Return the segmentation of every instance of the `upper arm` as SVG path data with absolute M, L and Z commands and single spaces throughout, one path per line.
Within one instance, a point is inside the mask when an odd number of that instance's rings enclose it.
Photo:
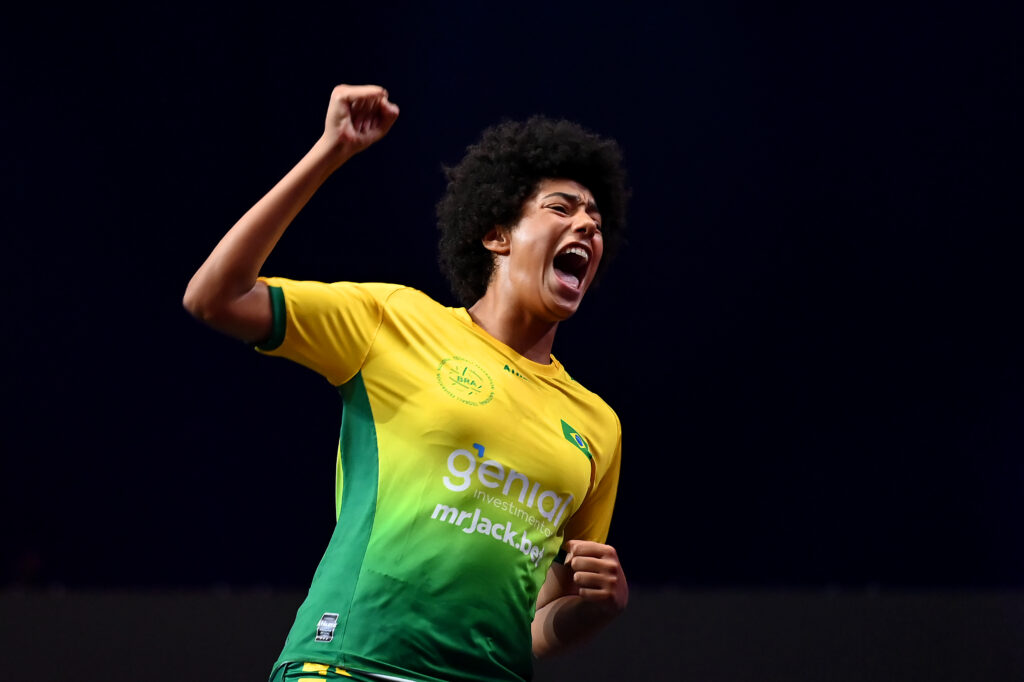
M 278 277 L 260 278 L 270 288 L 271 330 L 256 348 L 262 352 L 294 361 L 322 375 L 335 387 L 347 382 L 366 364 L 376 344 L 398 338 L 381 329 L 393 329 L 383 323 L 387 314 L 400 317 L 410 324 L 422 313 L 419 309 L 427 299 L 423 294 L 399 285 L 375 283 L 297 281 Z M 395 296 L 401 292 L 408 292 L 409 296 Z

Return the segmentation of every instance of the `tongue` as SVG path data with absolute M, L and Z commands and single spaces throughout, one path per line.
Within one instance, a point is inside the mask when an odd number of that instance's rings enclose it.
M 560 270 L 556 268 L 555 271 L 559 279 L 564 282 L 575 288 L 579 288 L 579 281 L 578 277 L 570 273 Z

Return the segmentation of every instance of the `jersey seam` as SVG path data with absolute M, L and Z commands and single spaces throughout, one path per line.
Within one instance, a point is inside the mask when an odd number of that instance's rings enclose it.
M 384 321 L 391 298 L 400 291 L 411 289 L 410 287 L 404 285 L 400 285 L 387 294 L 379 303 L 378 318 L 374 329 L 367 344 L 366 349 L 359 360 L 357 374 L 362 370 L 375 345 Z M 344 381 L 334 384 L 335 388 L 339 389 L 351 380 L 351 376 L 348 381 Z

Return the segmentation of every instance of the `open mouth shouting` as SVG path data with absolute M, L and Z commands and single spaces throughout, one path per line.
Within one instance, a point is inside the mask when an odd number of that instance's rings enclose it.
M 553 265 L 556 276 L 560 281 L 573 288 L 579 290 L 587 274 L 591 258 L 590 252 L 584 247 L 578 244 L 569 244 L 561 249 L 556 255 L 553 261 Z

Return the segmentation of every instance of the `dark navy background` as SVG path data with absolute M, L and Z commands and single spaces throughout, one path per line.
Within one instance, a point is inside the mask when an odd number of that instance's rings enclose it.
M 444 188 L 441 165 L 454 163 L 487 124 L 537 113 L 568 117 L 621 142 L 631 176 L 630 244 L 575 319 L 560 328 L 555 352 L 575 376 L 617 408 L 624 426 L 623 476 L 612 536 L 633 582 L 690 586 L 1024 586 L 1024 363 L 1021 358 L 1021 11 L 1015 3 L 899 3 L 875 10 L 856 4 L 731 2 L 672 7 L 599 4 L 377 8 L 277 6 L 245 9 L 17 10 L 4 22 L 3 49 L 4 345 L 2 584 L 46 586 L 305 586 L 331 533 L 339 396 L 322 378 L 206 330 L 180 308 L 186 282 L 218 239 L 316 140 L 335 83 L 382 83 L 403 111 L 390 135 L 337 173 L 297 219 L 264 270 L 298 279 L 403 281 L 453 303 L 435 264 L 434 205 Z

